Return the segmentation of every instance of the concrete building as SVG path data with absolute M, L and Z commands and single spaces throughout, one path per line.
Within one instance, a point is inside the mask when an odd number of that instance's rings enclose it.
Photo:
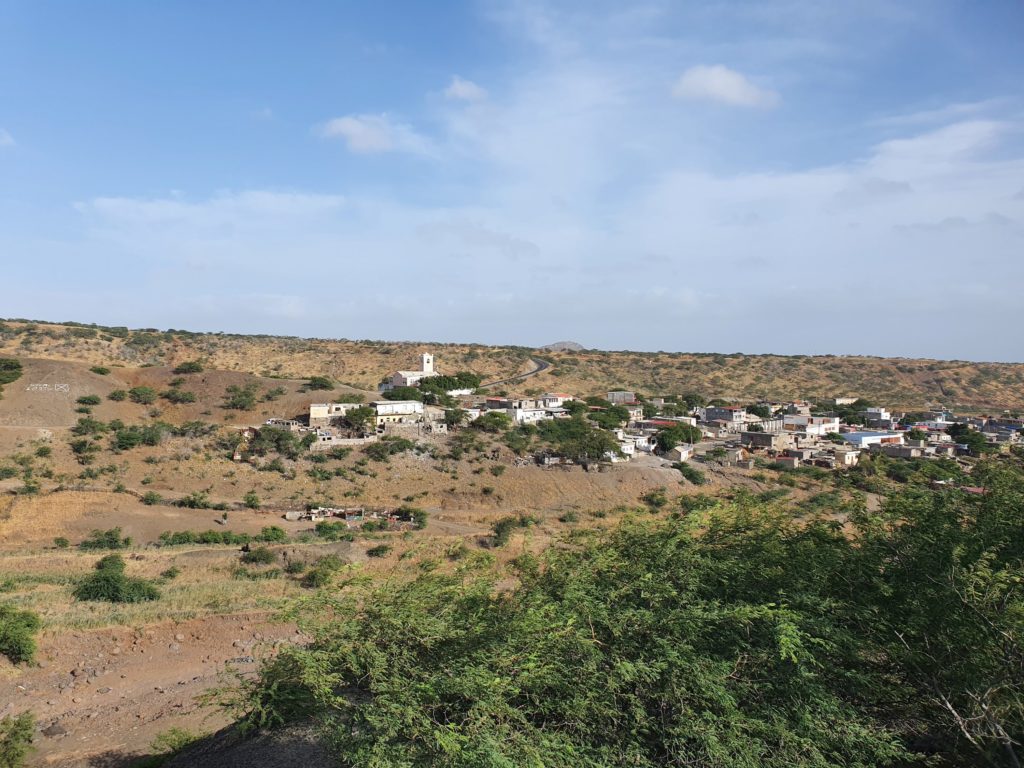
M 395 371 L 379 386 L 380 391 L 388 391 L 396 387 L 409 386 L 417 386 L 422 379 L 439 375 L 434 366 L 434 356 L 430 353 L 422 353 L 421 358 L 421 369 L 414 371 Z
M 377 427 L 389 424 L 398 424 L 415 423 L 422 420 L 425 406 L 419 401 L 398 401 L 384 400 L 382 401 L 374 401 L 372 405 L 376 412 L 376 423 Z
M 544 408 L 560 408 L 567 402 L 575 399 L 572 395 L 561 393 L 545 393 L 539 398 Z
M 876 429 L 891 430 L 895 428 L 899 422 L 899 418 L 890 413 L 886 408 L 880 407 L 868 407 L 864 413 L 866 426 Z
M 781 450 L 788 447 L 792 444 L 792 435 L 784 433 L 760 432 L 743 432 L 740 434 L 741 444 L 746 447 L 757 449 L 768 449 Z
M 855 446 L 862 449 L 868 448 L 873 445 L 883 445 L 887 444 L 902 445 L 904 442 L 904 437 L 901 433 L 887 432 L 857 431 L 859 432 L 852 432 L 842 433 L 843 439 Z
M 310 405 L 309 410 L 309 427 L 326 427 L 331 425 L 332 420 L 344 416 L 348 411 L 365 406 L 361 403 L 315 403 Z
M 730 422 L 738 427 L 742 427 L 746 422 L 747 413 L 744 407 L 726 407 L 708 406 L 705 410 L 705 421 L 709 422 L 722 421 Z
M 811 436 L 822 436 L 840 431 L 840 423 L 838 417 L 828 416 L 818 416 L 799 414 L 786 414 L 784 418 L 783 429 L 788 432 L 802 433 Z
M 608 391 L 606 399 L 613 404 L 624 404 L 636 402 L 635 392 L 629 391 Z
M 665 459 L 672 462 L 684 462 L 689 460 L 694 454 L 694 446 L 687 444 L 683 444 L 674 447 L 664 454 Z

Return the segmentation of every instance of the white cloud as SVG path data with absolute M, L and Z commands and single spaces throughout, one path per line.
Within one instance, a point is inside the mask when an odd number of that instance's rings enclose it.
M 16 143 L 12 135 L 7 131 L 3 129 L 0 129 L 0 148 L 14 147 Z
M 674 84 L 672 92 L 676 98 L 716 102 L 732 106 L 767 108 L 776 106 L 780 101 L 779 95 L 774 91 L 758 87 L 742 74 L 723 65 L 698 65 L 686 70 Z
M 471 81 L 455 75 L 448 86 L 443 93 L 447 99 L 460 101 L 480 101 L 487 98 L 487 91 L 482 87 Z
M 344 140 L 350 151 L 359 154 L 369 154 L 389 152 L 407 152 L 417 154 L 430 154 L 430 142 L 419 134 L 409 125 L 392 121 L 388 114 L 372 115 L 363 114 L 342 116 L 330 120 L 318 129 L 319 134 L 326 138 L 339 138 Z

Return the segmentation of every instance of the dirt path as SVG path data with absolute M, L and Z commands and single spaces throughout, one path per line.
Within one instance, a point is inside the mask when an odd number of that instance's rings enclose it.
M 41 638 L 38 666 L 20 669 L 0 666 L 0 716 L 30 710 L 35 713 L 38 730 L 31 765 L 90 766 L 127 766 L 133 756 L 147 753 L 155 736 L 173 727 L 196 733 L 208 733 L 228 723 L 228 718 L 216 710 L 198 707 L 196 696 L 227 681 L 223 675 L 227 663 L 243 672 L 255 670 L 257 658 L 271 652 L 276 641 L 299 639 L 293 626 L 272 623 L 265 614 L 240 614 L 132 629 L 120 628 L 72 632 Z

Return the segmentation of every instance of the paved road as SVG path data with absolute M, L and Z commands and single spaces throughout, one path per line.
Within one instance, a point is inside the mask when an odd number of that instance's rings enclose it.
M 530 360 L 535 365 L 534 369 L 525 373 L 504 379 L 481 384 L 480 389 L 484 388 L 521 381 L 538 374 L 550 368 L 552 363 L 541 358 L 531 356 Z

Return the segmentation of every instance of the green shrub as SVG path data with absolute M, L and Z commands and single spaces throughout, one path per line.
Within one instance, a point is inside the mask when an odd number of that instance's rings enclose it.
M 12 383 L 22 376 L 22 364 L 16 360 L 8 358 L 0 358 L 0 387 L 6 384 Z
M 369 444 L 364 449 L 364 454 L 375 461 L 383 462 L 387 462 L 390 456 L 413 449 L 416 446 L 414 442 L 404 438 L 392 437 L 387 437 L 378 442 Z
M 157 391 L 151 387 L 145 386 L 137 386 L 128 390 L 128 396 L 131 401 L 138 404 L 149 405 L 155 402 L 158 396 Z
M 265 392 L 262 399 L 266 402 L 270 402 L 278 400 L 281 397 L 286 394 L 286 388 L 278 386 L 270 389 Z
M 148 491 L 141 498 L 142 503 L 146 505 L 155 505 L 160 503 L 163 497 L 158 493 L 154 491 Z
M 313 376 L 308 379 L 306 386 L 307 390 L 334 390 L 334 383 L 327 377 L 321 376 Z
M 348 529 L 346 523 L 341 521 L 321 521 L 316 523 L 315 530 L 316 535 L 328 541 L 353 541 L 355 537 Z
M 119 402 L 124 401 L 128 396 L 128 392 L 121 389 L 117 389 L 110 392 L 107 396 L 108 400 Z
M 343 567 L 343 563 L 341 559 L 335 555 L 328 555 L 319 559 L 311 569 L 306 574 L 302 581 L 303 586 L 311 588 L 320 588 L 328 585 L 331 581 L 333 576 L 337 572 Z
M 257 400 L 257 385 L 251 383 L 243 386 L 235 385 L 227 386 L 223 403 L 223 408 L 231 410 L 250 410 L 255 407 Z
M 284 543 L 288 541 L 287 533 L 280 526 L 266 526 L 261 529 L 261 532 L 257 538 L 262 541 L 270 543 Z
M 178 546 L 188 544 L 219 545 L 242 545 L 252 542 L 252 537 L 248 534 L 222 530 L 215 530 L 197 531 L 188 530 L 172 532 L 166 531 L 160 534 L 158 539 L 163 546 Z
M 181 572 L 180 568 L 173 566 L 163 571 L 162 571 L 160 575 L 162 579 L 167 580 L 172 580 L 179 576 Z
M 110 549 L 115 550 L 128 548 L 133 540 L 129 537 L 121 537 L 122 528 L 116 527 L 105 531 L 97 529 L 92 530 L 88 538 L 79 543 L 78 548 L 84 550 L 91 550 Z
M 35 718 L 33 713 L 27 711 L 15 716 L 11 715 L 0 719 L 0 768 L 22 768 L 25 764 L 26 759 L 32 749 L 35 729 Z
M 53 541 L 55 547 L 60 549 L 64 549 L 69 548 L 70 544 L 69 540 L 65 537 L 55 537 Z
M 173 404 L 184 404 L 196 402 L 197 398 L 194 392 L 184 391 L 176 388 L 172 388 L 160 393 L 162 398 Z
M 35 637 L 42 625 L 40 618 L 33 611 L 23 610 L 11 605 L 0 604 L 0 655 L 4 655 L 14 664 L 33 661 L 36 649 L 36 641 Z
M 89 370 L 95 374 L 103 376 L 110 374 L 110 369 L 106 367 L 100 366 L 92 366 Z
M 259 497 L 255 491 L 248 491 L 243 498 L 243 502 L 244 506 L 250 509 L 256 510 L 260 509 L 261 503 Z
M 214 507 L 209 498 L 208 494 L 204 492 L 196 491 L 176 501 L 174 506 L 193 509 L 209 509 Z
M 187 361 L 179 364 L 172 369 L 173 374 L 186 374 L 199 373 L 204 370 L 203 365 L 198 361 Z
M 270 564 L 276 561 L 276 557 L 275 553 L 266 547 L 261 546 L 244 553 L 241 556 L 241 562 L 248 564 Z
M 292 575 L 296 575 L 305 571 L 306 566 L 304 562 L 299 560 L 289 560 L 286 564 L 284 568 L 285 573 Z
M 76 403 L 80 405 L 89 406 L 96 406 L 101 403 L 101 399 L 98 395 L 93 394 L 89 395 L 85 395 L 77 398 Z
M 35 456 L 41 458 L 49 458 L 52 454 L 52 447 L 48 445 L 44 445 L 36 448 L 35 452 Z
M 392 551 L 392 546 L 385 544 L 381 544 L 368 549 L 366 553 L 367 556 L 373 558 L 380 558 L 384 557 Z
M 695 485 L 701 485 L 705 483 L 706 479 L 704 473 L 695 467 L 685 462 L 681 462 L 673 465 L 687 481 Z
M 76 599 L 84 601 L 101 601 L 115 603 L 135 603 L 155 600 L 160 597 L 159 591 L 153 583 L 141 578 L 126 577 L 124 560 L 119 554 L 113 554 L 105 557 L 96 563 L 94 573 L 82 580 L 73 593 Z

